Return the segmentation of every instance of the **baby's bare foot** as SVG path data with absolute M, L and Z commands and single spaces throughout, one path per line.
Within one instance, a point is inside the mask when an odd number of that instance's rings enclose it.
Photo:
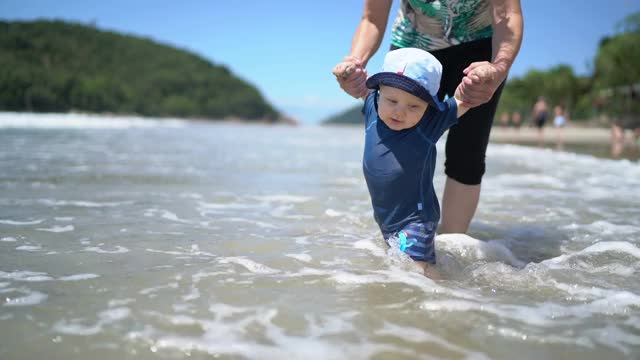
M 429 278 L 433 280 L 442 280 L 442 278 L 440 272 L 433 266 L 431 266 L 427 265 L 424 269 L 424 275 Z

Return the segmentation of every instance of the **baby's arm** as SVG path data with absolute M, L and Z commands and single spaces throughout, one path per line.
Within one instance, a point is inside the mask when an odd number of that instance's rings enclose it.
M 465 114 L 470 108 L 470 107 L 465 106 L 460 98 L 459 92 L 459 88 L 458 86 L 454 95 L 455 100 L 457 104 L 457 118 L 459 118 Z

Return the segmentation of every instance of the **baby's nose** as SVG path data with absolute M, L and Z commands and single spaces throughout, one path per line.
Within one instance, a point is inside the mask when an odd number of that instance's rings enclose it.
M 403 106 L 396 106 L 394 109 L 394 113 L 395 117 L 400 117 L 404 116 L 405 112 L 405 110 Z

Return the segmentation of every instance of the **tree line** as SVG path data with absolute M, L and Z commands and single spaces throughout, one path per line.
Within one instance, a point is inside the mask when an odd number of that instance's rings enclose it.
M 526 118 L 530 116 L 533 104 L 539 96 L 544 96 L 551 105 L 562 105 L 569 113 L 572 119 L 580 121 L 599 120 L 607 122 L 614 121 L 620 118 L 640 118 L 640 12 L 629 15 L 617 25 L 617 34 L 601 39 L 593 64 L 593 73 L 588 76 L 577 76 L 570 65 L 561 64 L 547 70 L 530 70 L 524 76 L 509 78 L 503 90 L 496 114 L 519 112 Z M 324 123 L 361 123 L 360 105 L 327 119 Z
M 255 87 L 233 75 L 226 67 L 214 64 L 195 54 L 143 38 L 99 30 L 94 27 L 60 21 L 9 22 L 0 21 L 0 111 L 64 112 L 68 111 L 126 113 L 147 116 L 167 116 L 214 119 L 237 118 L 249 120 L 277 120 L 281 115 L 260 93 Z
M 601 118 L 613 120 L 623 117 L 640 117 L 640 65 L 640 13 L 635 13 L 628 16 L 617 25 L 618 34 L 601 39 L 593 64 L 593 73 L 589 76 L 577 76 L 569 65 L 558 65 L 546 71 L 531 70 L 522 77 L 510 79 L 505 86 L 497 113 L 519 111 L 526 115 L 530 113 L 532 104 L 538 96 L 544 96 L 551 104 L 561 105 L 570 113 L 572 118 L 578 120 L 587 120 Z

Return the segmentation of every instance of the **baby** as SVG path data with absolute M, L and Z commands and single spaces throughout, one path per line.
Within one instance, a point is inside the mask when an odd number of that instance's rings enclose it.
M 401 48 L 387 53 L 383 66 L 383 70 L 367 79 L 366 86 L 373 91 L 363 97 L 364 103 L 362 111 L 365 117 L 365 144 L 363 160 L 363 170 L 371 199 L 374 217 L 387 243 L 391 246 L 396 246 L 419 264 L 428 277 L 436 279 L 440 276 L 433 266 L 436 262 L 434 239 L 440 216 L 440 208 L 433 184 L 433 180 L 436 157 L 436 143 L 447 129 L 458 122 L 458 118 L 468 110 L 459 99 L 457 91 L 454 97 L 442 102 L 437 98 L 443 66 L 434 56 L 423 50 L 415 48 Z M 355 69 L 355 65 L 347 61 L 339 63 L 333 70 L 335 76 L 344 76 Z

